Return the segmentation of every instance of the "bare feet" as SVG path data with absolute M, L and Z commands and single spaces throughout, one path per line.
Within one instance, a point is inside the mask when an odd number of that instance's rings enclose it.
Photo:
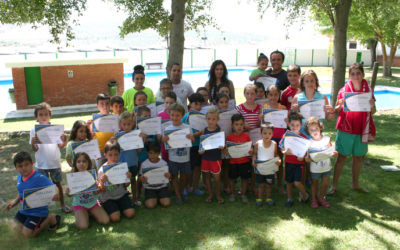
M 358 191 L 365 193 L 369 193 L 370 192 L 366 189 L 360 186 L 352 186 L 352 189 Z

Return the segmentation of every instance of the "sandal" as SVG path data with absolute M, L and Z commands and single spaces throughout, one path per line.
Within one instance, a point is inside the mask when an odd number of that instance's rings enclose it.
M 318 200 L 318 204 L 324 207 L 324 208 L 328 208 L 330 207 L 330 203 L 324 198 L 322 198 Z
M 334 195 L 336 191 L 336 189 L 331 186 L 328 191 L 327 194 L 330 195 Z
M 224 200 L 225 199 L 221 198 L 217 200 L 218 204 L 224 204 Z
M 72 209 L 66 205 L 65 206 L 60 208 L 61 211 L 65 213 L 67 213 L 67 214 L 72 212 Z
M 212 203 L 213 200 L 212 197 L 208 197 L 205 201 L 207 203 Z
M 49 226 L 48 230 L 50 231 L 54 231 L 58 229 L 60 225 L 61 220 L 61 216 L 60 215 L 56 215 L 56 224 L 52 225 Z
M 318 208 L 319 207 L 318 203 L 320 202 L 316 202 L 318 201 L 314 199 L 312 200 L 311 201 L 311 208 Z

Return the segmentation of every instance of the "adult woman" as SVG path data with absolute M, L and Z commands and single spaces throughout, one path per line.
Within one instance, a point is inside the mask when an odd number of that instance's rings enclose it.
M 217 93 L 217 86 L 223 83 L 225 83 L 229 85 L 230 93 L 230 97 L 231 99 L 235 99 L 235 91 L 234 87 L 233 82 L 228 79 L 227 76 L 228 72 L 225 63 L 221 60 L 217 60 L 213 62 L 209 71 L 209 81 L 206 82 L 205 86 L 208 90 L 210 94 L 210 103 L 214 103 L 215 105 L 215 101 Z
M 132 88 L 128 89 L 122 94 L 122 97 L 124 101 L 124 106 L 127 111 L 132 112 L 134 109 L 135 104 L 134 103 L 134 96 L 138 91 L 142 91 L 146 93 L 147 97 L 147 104 L 153 103 L 155 102 L 155 98 L 151 89 L 143 86 L 145 79 L 144 67 L 141 65 L 136 65 L 132 74 L 132 80 L 135 84 L 136 85 Z

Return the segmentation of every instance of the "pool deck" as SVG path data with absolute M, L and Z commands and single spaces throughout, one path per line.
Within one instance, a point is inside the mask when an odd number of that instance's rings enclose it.
M 96 104 L 88 104 L 84 105 L 77 105 L 57 107 L 52 107 L 52 115 L 69 114 L 89 112 L 97 112 L 98 110 Z M 30 117 L 34 117 L 34 109 L 14 110 L 9 111 L 5 110 L 0 110 L 0 119 L 10 119 Z M 394 87 L 377 85 L 375 88 L 375 91 L 384 91 L 386 90 L 400 93 L 400 88 Z M 330 89 L 326 88 L 321 88 L 321 93 L 326 94 L 330 94 Z M 15 108 L 15 103 L 14 106 Z

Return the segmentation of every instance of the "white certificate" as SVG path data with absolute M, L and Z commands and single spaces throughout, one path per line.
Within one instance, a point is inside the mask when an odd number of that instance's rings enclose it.
M 223 132 L 216 132 L 218 133 L 206 134 L 201 136 L 200 139 L 200 143 L 199 150 L 201 151 L 206 150 L 217 149 L 221 146 L 225 146 L 225 133 Z
M 168 120 L 162 120 L 161 123 L 161 130 L 164 131 L 165 131 L 165 130 L 167 127 L 172 125 L 172 121 Z
M 237 110 L 233 109 L 234 110 L 226 111 L 220 111 L 219 115 L 219 119 L 218 124 L 225 133 L 225 137 L 232 133 L 232 126 L 231 117 L 235 114 L 239 114 Z
M 137 126 L 144 134 L 149 135 L 154 135 L 161 134 L 161 117 L 150 117 L 148 118 L 138 118 L 137 121 Z
M 88 154 L 91 160 L 92 159 L 96 159 L 101 158 L 101 155 L 99 147 L 98 140 L 96 139 L 95 139 L 88 141 L 76 142 L 72 144 L 72 150 L 74 157 L 76 153 L 83 152 L 84 152 Z
M 312 116 L 312 117 L 316 117 L 318 119 L 325 119 L 325 111 L 324 113 L 325 100 L 323 99 L 321 100 L 316 100 L 302 101 L 298 101 L 299 109 L 300 107 L 300 112 L 303 116 L 306 119 Z
M 312 161 L 317 162 L 323 161 L 330 158 L 333 154 L 335 151 L 335 147 L 333 146 L 330 147 L 324 150 L 320 151 L 314 151 L 310 150 L 309 153 L 312 160 Z
M 141 130 L 134 130 L 127 133 L 125 132 L 120 132 L 116 134 L 116 137 L 120 146 L 122 150 L 130 150 L 142 148 L 144 147 L 143 138 L 138 135 L 141 133 Z
M 157 110 L 156 103 L 150 103 L 152 104 L 147 104 L 139 106 L 135 106 L 134 111 L 136 114 L 137 112 L 139 108 L 139 107 L 144 106 L 150 109 L 150 116 L 152 117 L 156 117 L 158 113 L 157 114 Z
M 129 183 L 130 181 L 126 174 L 128 171 L 128 167 L 126 162 L 122 162 L 124 163 L 119 163 L 107 165 L 103 166 L 103 173 L 108 177 L 108 181 L 106 181 L 105 185 L 107 186 L 125 183 Z
M 190 133 L 190 129 L 188 128 L 183 128 L 185 129 L 171 130 L 165 130 L 164 135 L 169 137 L 169 140 L 165 143 L 166 149 L 183 148 L 192 147 L 192 141 L 186 137 Z
M 251 139 L 253 144 L 255 144 L 257 141 L 262 139 L 261 131 L 260 128 L 256 128 L 254 129 L 253 129 L 249 131 L 249 135 Z
M 148 170 L 143 175 L 147 177 L 147 183 L 150 185 L 165 184 L 169 183 L 169 179 L 165 177 L 165 173 L 168 173 L 168 166 L 162 166 L 164 167 L 160 167 Z
M 278 165 L 276 165 L 276 161 L 277 162 L 280 160 L 279 157 L 275 157 L 271 159 L 266 161 L 255 161 L 255 162 L 257 165 L 256 170 L 257 168 L 258 173 L 262 175 L 271 175 L 278 171 Z
M 359 112 L 370 112 L 371 110 L 371 106 L 370 101 L 372 97 L 370 92 L 366 93 L 353 92 L 349 93 L 344 93 L 344 101 L 345 99 L 344 107 L 344 111 Z
M 93 132 L 114 132 L 114 133 L 118 132 L 119 128 L 119 126 L 118 115 L 95 114 L 94 114 L 93 115 Z
M 267 103 L 268 99 L 266 98 L 256 98 L 255 103 L 262 105 L 260 106 L 262 107 Z
M 63 142 L 60 137 L 64 134 L 64 125 L 55 125 L 49 124 L 47 125 L 35 125 L 35 136 L 37 136 L 39 140 L 39 144 L 62 144 Z
M 282 141 L 281 142 L 280 147 L 286 150 L 289 149 L 291 150 L 292 154 L 300 158 L 303 158 L 308 150 L 310 146 L 311 142 L 309 140 L 302 137 L 290 131 L 287 131 L 284 136 Z
M 205 114 L 206 114 L 209 109 L 211 108 L 215 108 L 215 106 L 213 105 L 206 105 L 205 107 L 204 105 L 200 111 L 200 113 Z
M 156 110 L 157 114 L 158 114 L 165 110 L 165 106 L 164 102 L 156 102 Z
M 205 115 L 199 112 L 191 111 L 189 114 L 188 119 L 190 126 L 194 129 L 200 131 L 207 127 L 207 125 L 208 125 L 206 120 Z
M 252 142 L 240 143 L 236 143 L 227 141 L 227 147 L 229 154 L 231 157 L 232 158 L 240 158 L 245 156 L 249 156 L 249 151 L 251 150 Z
M 94 191 L 98 190 L 96 183 L 97 176 L 95 168 L 90 170 L 81 172 L 70 173 L 66 174 L 67 183 L 68 187 L 70 190 L 70 194 L 82 193 L 85 192 Z
M 29 209 L 42 207 L 52 205 L 56 204 L 55 203 L 52 199 L 57 194 L 57 190 L 56 185 L 52 185 L 44 187 L 23 190 L 23 202 L 22 209 Z
M 236 103 L 235 99 L 231 99 L 230 98 L 229 103 L 228 109 L 230 110 L 234 110 L 236 107 Z
M 275 85 L 277 80 L 276 78 L 268 76 L 262 76 L 264 77 L 260 77 L 255 81 L 258 82 L 259 82 L 263 84 L 266 90 L 267 90 L 268 87 L 272 85 Z
M 287 124 L 285 120 L 288 116 L 288 112 L 287 110 L 269 109 L 263 109 L 264 121 L 264 122 L 268 122 L 272 123 L 275 128 L 287 128 Z

